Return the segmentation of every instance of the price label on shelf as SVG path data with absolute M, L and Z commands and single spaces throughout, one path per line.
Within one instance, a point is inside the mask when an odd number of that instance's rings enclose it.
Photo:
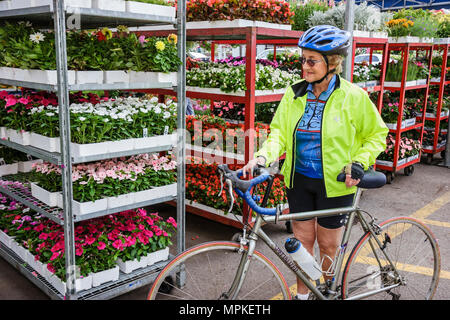
M 144 128 L 143 131 L 143 136 L 144 138 L 148 137 L 148 128 Z
M 164 135 L 167 135 L 169 130 L 169 127 L 167 126 L 165 126 L 164 131 Z

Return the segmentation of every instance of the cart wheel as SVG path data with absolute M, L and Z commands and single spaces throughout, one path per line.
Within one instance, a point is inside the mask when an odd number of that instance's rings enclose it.
M 387 184 L 391 184 L 394 177 L 393 176 L 392 172 L 386 172 L 385 174 L 386 178 L 386 182 Z
M 235 233 L 231 238 L 231 241 L 235 242 L 240 243 L 240 240 L 242 236 L 242 234 L 238 232 L 239 233 Z
M 286 221 L 285 225 L 286 227 L 286 231 L 289 233 L 293 233 L 292 225 L 291 221 Z
M 161 285 L 158 291 L 159 292 L 163 294 L 169 294 L 172 292 L 174 285 L 173 277 L 171 276 L 167 276 L 169 277 L 166 277 L 164 282 Z
M 411 176 L 414 172 L 414 167 L 412 164 L 411 166 L 405 167 L 404 170 L 404 174 L 407 176 Z
M 432 162 L 433 158 L 433 154 L 427 154 L 426 163 L 426 164 L 430 165 Z

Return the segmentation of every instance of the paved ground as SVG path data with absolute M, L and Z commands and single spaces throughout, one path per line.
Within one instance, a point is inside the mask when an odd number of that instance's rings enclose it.
M 425 221 L 439 241 L 441 253 L 441 277 L 435 299 L 442 300 L 450 300 L 450 169 L 434 165 L 416 164 L 413 176 L 404 176 L 402 171 L 397 175 L 392 184 L 386 186 L 380 189 L 368 191 L 363 194 L 361 205 L 365 210 L 375 214 L 379 221 L 396 216 L 413 216 Z M 42 292 L 0 257 L 0 300 L 11 299 L 28 300 L 48 299 L 46 295 Z M 187 213 L 186 222 L 186 247 L 210 240 L 229 240 L 239 230 Z M 284 222 L 272 225 L 264 225 L 264 230 L 281 245 L 291 235 L 287 233 Z M 136 299 L 145 299 L 148 290 L 148 286 L 123 295 L 116 298 L 121 300 Z M 177 215 L 172 207 L 163 205 L 156 208 L 163 216 Z M 286 279 L 291 287 L 296 281 L 292 275 L 285 273 Z M 264 247 L 260 245 L 257 249 L 271 257 L 274 255 Z M 353 243 L 359 235 L 356 231 L 352 236 Z M 277 263 L 282 271 L 287 271 L 285 267 Z M 172 252 L 176 252 L 176 248 L 171 248 Z

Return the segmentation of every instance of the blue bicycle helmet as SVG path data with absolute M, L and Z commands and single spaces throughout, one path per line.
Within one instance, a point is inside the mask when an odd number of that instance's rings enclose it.
M 321 53 L 324 55 L 330 55 L 334 54 L 347 55 L 347 50 L 350 45 L 350 33 L 346 31 L 340 30 L 339 28 L 329 25 L 320 25 L 311 28 L 304 32 L 300 38 L 298 44 L 299 48 L 306 49 L 316 51 Z

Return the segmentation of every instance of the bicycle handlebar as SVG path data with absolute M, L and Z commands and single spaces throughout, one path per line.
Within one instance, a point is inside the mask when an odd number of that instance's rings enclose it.
M 268 215 L 277 215 L 277 208 L 264 208 L 260 206 L 255 202 L 254 198 L 250 193 L 251 188 L 267 180 L 267 179 L 273 175 L 265 168 L 261 167 L 254 169 L 254 175 L 259 175 L 251 180 L 241 180 L 243 173 L 242 169 L 236 171 L 230 170 L 226 164 L 223 164 L 218 166 L 219 171 L 227 180 L 231 182 L 232 186 L 237 194 L 245 200 L 252 210 L 259 214 Z M 379 188 L 386 184 L 386 178 L 384 174 L 371 169 L 364 172 L 364 176 L 358 184 L 357 187 L 364 188 Z M 337 181 L 341 182 L 345 182 L 346 177 L 346 173 L 340 173 L 337 177 Z M 232 199 L 234 199 L 232 193 L 231 195 Z
M 225 178 L 230 180 L 233 186 L 236 193 L 245 200 L 252 210 L 260 214 L 267 215 L 276 215 L 277 209 L 275 208 L 263 208 L 258 205 L 254 200 L 250 192 L 251 188 L 267 180 L 271 176 L 268 170 L 264 168 L 258 168 L 255 170 L 259 170 L 259 174 L 257 177 L 250 180 L 241 180 L 240 178 L 243 174 L 242 168 L 241 170 L 234 171 L 228 168 L 229 167 L 225 164 L 218 166 L 219 172 L 221 171 L 225 177 Z

